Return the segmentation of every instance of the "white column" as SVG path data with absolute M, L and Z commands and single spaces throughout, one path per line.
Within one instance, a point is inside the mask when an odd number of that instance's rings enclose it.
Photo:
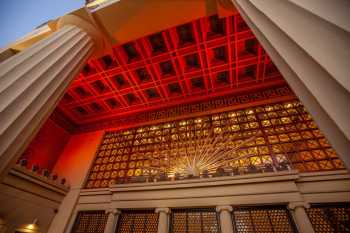
M 104 232 L 105 233 L 115 233 L 116 228 L 118 221 L 119 216 L 121 212 L 117 209 L 108 209 L 110 210 L 106 210 L 106 212 L 108 215 L 108 217 Z
M 233 229 L 232 218 L 231 213 L 233 210 L 232 206 L 226 205 L 224 206 L 218 206 L 217 205 L 216 210 L 219 214 L 219 216 L 221 231 L 223 233 L 233 233 Z
M 159 214 L 158 223 L 158 233 L 167 233 L 169 230 L 169 219 L 170 209 L 168 208 L 157 208 L 156 207 L 155 212 Z
M 305 210 L 305 208 L 310 208 L 310 205 L 304 202 L 291 202 L 293 203 L 289 203 L 288 208 L 291 212 L 298 229 L 299 232 L 302 233 L 315 233 L 311 223 Z
M 231 0 L 234 4 L 283 75 L 286 80 L 293 90 L 310 112 L 318 125 L 325 134 L 348 168 L 350 168 L 350 157 L 348 153 L 350 149 L 350 126 L 348 122 L 350 97 L 350 81 L 348 74 L 350 63 L 350 22 L 349 17 L 350 5 L 347 0 L 330 1 L 326 0 L 290 0 L 286 1 L 274 0 L 265 1 L 255 0 Z
M 84 65 L 86 61 L 94 51 L 95 43 L 89 33 L 74 25 L 63 25 L 60 29 L 47 38 L 40 41 L 31 47 L 0 63 L 0 180 L 12 164 L 16 161 L 37 131 L 53 110 L 69 85 Z

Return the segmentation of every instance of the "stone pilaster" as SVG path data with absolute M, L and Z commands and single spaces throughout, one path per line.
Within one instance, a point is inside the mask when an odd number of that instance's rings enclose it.
M 108 215 L 108 217 L 104 232 L 105 233 L 113 233 L 115 232 L 118 221 L 119 216 L 121 212 L 117 209 L 108 209 L 110 210 L 106 210 L 106 212 Z
M 226 205 L 222 206 L 218 206 L 217 205 L 216 210 L 219 214 L 220 223 L 221 231 L 223 233 L 233 233 L 233 229 L 232 218 L 231 213 L 233 210 L 232 206 Z
M 288 204 L 288 208 L 291 212 L 298 229 L 299 232 L 302 233 L 315 233 L 311 223 L 305 210 L 305 208 L 310 208 L 310 206 L 308 203 L 302 202 L 292 202 Z
M 169 230 L 169 219 L 170 209 L 168 208 L 156 208 L 155 211 L 157 213 L 159 213 L 158 224 L 158 233 L 167 233 Z

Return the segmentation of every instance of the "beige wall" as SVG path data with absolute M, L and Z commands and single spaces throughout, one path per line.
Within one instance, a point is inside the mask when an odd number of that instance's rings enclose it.
M 81 190 L 73 215 L 65 232 L 68 233 L 71 229 L 78 211 L 91 210 L 101 210 L 130 208 L 189 207 L 213 207 L 221 205 L 231 205 L 235 206 L 246 205 L 255 205 L 280 204 L 286 205 L 290 203 L 305 203 L 310 204 L 315 203 L 350 202 L 350 174 L 345 170 L 337 171 L 306 173 L 299 173 L 296 171 L 288 171 L 273 173 L 254 174 L 203 179 L 197 179 L 178 181 L 173 181 L 150 183 L 128 184 L 115 185 L 109 188 L 99 189 L 89 189 Z
M 32 223 L 34 219 L 38 220 L 38 224 L 42 232 L 47 232 L 51 222 L 55 215 L 55 210 L 59 208 L 60 203 L 48 199 L 44 197 L 38 195 L 34 195 L 29 192 L 17 189 L 13 187 L 2 184 L 0 186 L 0 216 L 5 220 L 6 224 L 7 232 L 13 233 L 15 229 L 24 224 L 28 224 Z
M 17 166 L 13 168 L 0 185 L 0 218 L 4 220 L 7 230 L 6 232 L 14 232 L 15 229 L 23 225 L 32 223 L 36 218 L 42 232 L 47 232 L 51 221 L 54 217 L 56 212 L 59 207 L 61 202 L 68 190 L 66 186 L 60 184 L 58 180 L 53 180 L 49 178 L 42 176 L 23 167 Z
M 299 173 L 295 171 L 286 172 L 254 174 L 213 178 L 151 183 L 128 184 L 114 185 L 113 187 L 104 189 L 86 189 L 81 191 L 80 196 L 76 210 L 100 209 L 115 208 L 146 208 L 169 207 L 185 207 L 206 206 L 229 205 L 255 205 L 285 203 L 305 201 L 312 203 L 337 202 L 350 202 L 350 175 L 346 170 L 341 171 L 306 173 Z

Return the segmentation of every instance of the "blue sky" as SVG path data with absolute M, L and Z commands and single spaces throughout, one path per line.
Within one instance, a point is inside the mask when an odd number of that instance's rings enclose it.
M 83 0 L 1 0 L 0 15 L 0 48 L 4 47 L 10 43 L 30 32 L 36 27 L 41 24 L 47 21 L 58 17 L 83 6 L 85 1 Z

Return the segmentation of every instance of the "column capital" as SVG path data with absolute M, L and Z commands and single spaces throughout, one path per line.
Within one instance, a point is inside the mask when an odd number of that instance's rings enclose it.
M 288 205 L 288 209 L 293 210 L 298 207 L 302 207 L 306 209 L 310 208 L 310 204 L 306 202 L 300 201 L 298 202 L 290 202 Z
M 221 206 L 216 206 L 216 212 L 220 212 L 225 211 L 232 212 L 233 210 L 232 206 L 228 205 L 219 205 Z
M 86 7 L 84 7 L 76 11 L 63 16 L 57 21 L 56 29 L 62 28 L 67 25 L 73 25 L 79 28 L 89 35 L 94 42 L 95 49 L 92 57 L 98 58 L 113 50 L 110 42 L 108 38 L 105 34 L 99 27 L 95 20 L 89 11 Z
M 106 209 L 105 212 L 107 214 L 113 214 L 115 216 L 121 214 L 121 211 L 119 209 L 113 208 L 109 208 L 111 209 Z
M 155 213 L 159 213 L 163 212 L 167 214 L 170 214 L 171 211 L 170 208 L 166 208 L 162 207 L 163 208 L 157 208 L 155 209 Z

